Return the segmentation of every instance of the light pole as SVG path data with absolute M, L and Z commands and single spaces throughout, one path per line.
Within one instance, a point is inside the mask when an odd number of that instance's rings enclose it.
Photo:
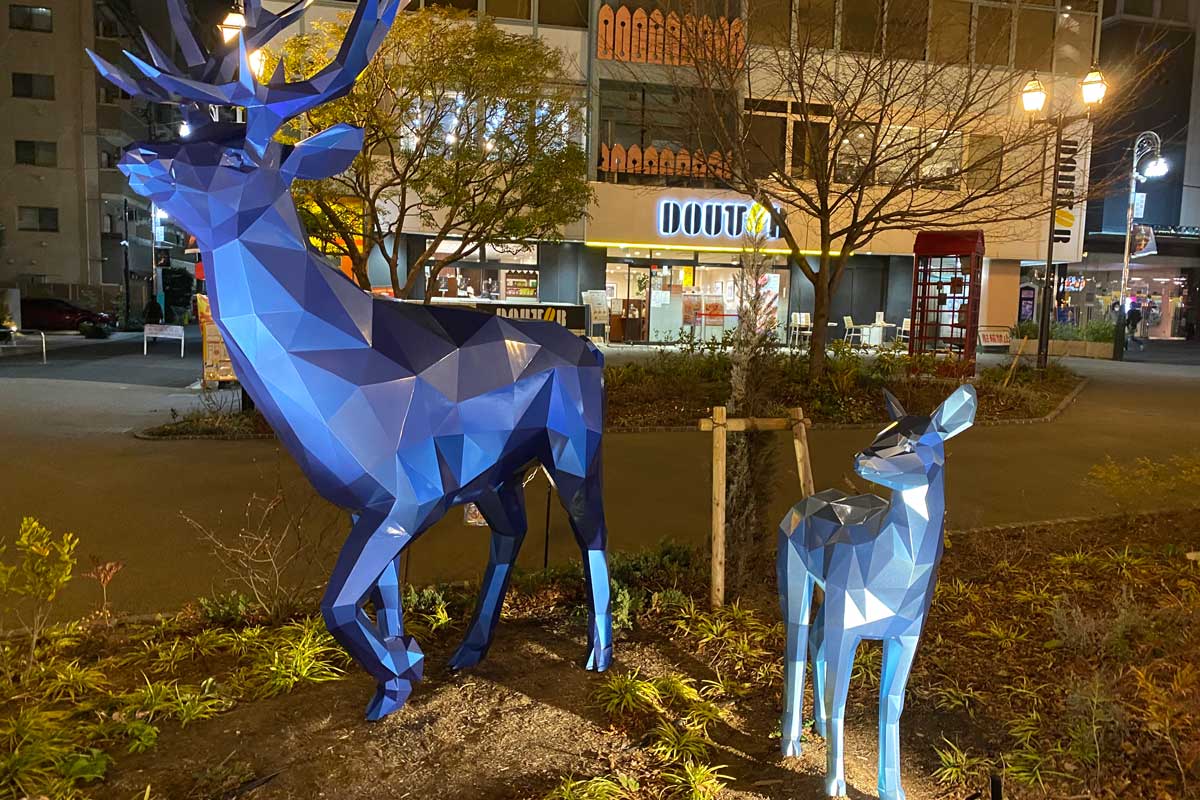
M 1053 265 L 1054 239 L 1058 201 L 1058 177 L 1063 131 L 1069 125 L 1087 118 L 1092 107 L 1101 103 L 1107 91 L 1107 83 L 1099 69 L 1094 66 L 1079 84 L 1081 96 L 1087 112 L 1069 116 L 1062 110 L 1047 119 L 1036 120 L 1037 124 L 1052 125 L 1054 132 L 1052 170 L 1050 184 L 1050 201 L 1047 240 L 1047 252 L 1042 293 L 1042 301 L 1039 311 L 1039 330 L 1037 360 L 1037 369 L 1044 370 L 1048 363 L 1050 320 L 1050 311 L 1054 287 L 1054 269 Z M 1041 112 L 1049 94 L 1035 74 L 1022 90 L 1021 98 L 1024 111 L 1032 113 Z
M 1145 130 L 1136 137 L 1132 150 L 1132 154 L 1121 283 L 1115 320 L 1113 347 L 1113 360 L 1123 360 L 1126 341 L 1125 332 L 1126 312 L 1125 305 L 1129 276 L 1131 253 L 1131 241 L 1137 184 L 1149 178 L 1160 177 L 1167 173 L 1168 165 L 1161 155 L 1161 140 L 1157 133 Z M 1140 173 L 1138 167 L 1143 158 L 1153 154 L 1153 159 L 1147 164 L 1144 172 Z

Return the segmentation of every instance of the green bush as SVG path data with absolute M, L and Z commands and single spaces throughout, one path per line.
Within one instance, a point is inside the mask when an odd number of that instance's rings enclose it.
M 1114 332 L 1115 324 L 1112 320 L 1095 319 L 1086 324 L 1082 330 L 1082 338 L 1089 342 L 1112 342 L 1114 339 Z

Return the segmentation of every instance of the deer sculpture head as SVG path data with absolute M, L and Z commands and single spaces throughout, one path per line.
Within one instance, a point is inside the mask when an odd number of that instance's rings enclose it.
M 929 416 L 907 414 L 895 396 L 884 389 L 887 411 L 893 421 L 878 434 L 873 442 L 855 457 L 854 465 L 856 473 L 870 482 L 896 490 L 912 489 L 927 485 L 940 474 L 944 466 L 944 442 L 973 425 L 977 401 L 974 388 L 968 384 L 960 387 Z
M 247 24 L 234 41 L 207 54 L 188 28 L 188 15 L 180 0 L 168 0 L 173 25 L 178 34 L 187 67 L 178 66 L 142 31 L 153 64 L 125 51 L 137 74 L 132 76 L 89 50 L 89 55 L 102 75 L 125 93 L 153 101 L 180 104 L 189 134 L 174 141 L 137 143 L 127 150 L 118 165 L 135 191 L 151 200 L 195 236 L 203 249 L 210 250 L 239 236 L 254 218 L 275 214 L 288 221 L 296 215 L 287 194 L 292 180 L 326 178 L 345 170 L 362 149 L 363 131 L 347 124 L 338 124 L 290 147 L 279 144 L 273 137 L 288 121 L 349 92 L 383 40 L 405 0 L 361 0 L 333 62 L 310 79 L 287 83 L 281 59 L 273 77 L 264 83 L 257 79 L 248 54 L 263 46 L 304 12 L 313 0 L 300 0 L 277 15 L 263 10 L 260 0 L 246 0 Z M 220 106 L 245 108 L 246 124 L 214 121 L 209 109 Z

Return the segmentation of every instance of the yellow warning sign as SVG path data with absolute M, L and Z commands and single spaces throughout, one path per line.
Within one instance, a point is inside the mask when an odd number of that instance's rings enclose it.
M 1058 227 L 1063 228 L 1072 228 L 1075 222 L 1075 214 L 1068 209 L 1060 209 L 1055 210 L 1055 222 Z

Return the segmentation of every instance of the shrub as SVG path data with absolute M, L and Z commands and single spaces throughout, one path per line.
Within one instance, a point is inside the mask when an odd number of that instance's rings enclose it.
M 1112 320 L 1095 319 L 1088 322 L 1082 329 L 1082 338 L 1089 342 L 1110 342 L 1114 341 L 1115 324 Z
M 70 532 L 57 538 L 34 518 L 27 517 L 23 519 L 14 547 L 21 558 L 16 565 L 7 565 L 0 561 L 0 595 L 11 595 L 14 599 L 5 604 L 27 607 L 27 616 L 20 616 L 22 627 L 28 638 L 27 672 L 33 668 L 38 645 L 47 627 L 53 606 L 59 594 L 70 581 L 76 563 L 75 550 L 79 540 Z M 4 547 L 0 545 L 0 558 L 4 553 Z

